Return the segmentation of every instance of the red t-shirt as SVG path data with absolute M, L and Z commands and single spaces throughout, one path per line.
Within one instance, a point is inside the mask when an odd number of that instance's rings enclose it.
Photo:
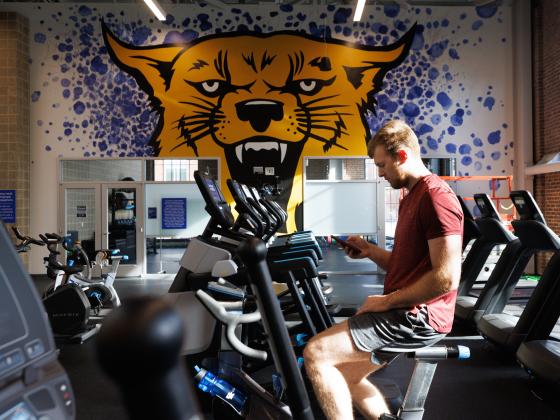
M 432 174 L 421 178 L 401 201 L 395 235 L 394 245 L 389 262 L 384 287 L 384 294 L 406 287 L 421 278 L 424 274 L 432 269 L 429 253 L 428 240 L 454 234 L 463 235 L 463 213 L 457 198 L 448 184 L 436 175 Z M 426 303 L 429 316 L 429 323 L 437 332 L 446 333 L 451 331 L 453 320 L 457 290 L 453 290 Z

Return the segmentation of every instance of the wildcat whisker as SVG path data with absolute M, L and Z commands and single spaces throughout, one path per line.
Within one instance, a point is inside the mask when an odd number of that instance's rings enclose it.
M 317 98 L 316 98 L 307 102 L 301 103 L 303 104 L 301 105 L 306 107 L 311 104 L 325 100 L 333 98 L 340 96 L 339 94 L 335 94 L 337 95 L 333 95 Z
M 350 113 L 341 113 L 337 112 L 327 113 L 316 113 L 312 112 L 296 111 L 295 115 L 299 117 L 300 116 L 309 116 L 313 117 L 318 116 L 333 116 L 344 115 L 349 116 L 354 114 Z
M 329 140 L 323 138 L 315 134 L 311 133 L 306 130 L 303 130 L 299 128 L 297 130 L 301 133 L 310 137 L 311 138 L 321 142 L 325 144 L 324 145 L 323 147 L 324 151 L 328 151 L 332 146 L 335 146 L 340 148 L 344 150 L 348 150 L 347 148 L 341 145 L 340 145 L 336 142 L 336 138 Z
M 216 104 L 213 103 L 203 98 L 197 96 L 193 96 L 193 98 L 201 101 L 209 105 L 214 108 L 216 107 Z
M 341 134 L 348 135 L 348 133 L 347 132 L 342 130 L 339 128 L 332 127 L 323 125 L 316 125 L 310 124 L 309 127 L 313 129 L 328 130 L 333 132 L 336 133 L 337 137 L 340 137 Z
M 196 155 L 198 156 L 196 144 L 196 141 L 216 131 L 216 129 L 211 128 L 201 133 L 194 137 L 190 137 L 183 142 L 180 143 L 175 146 L 170 150 L 173 151 L 179 147 L 185 145 L 192 147 L 194 150 Z M 183 136 L 179 136 L 177 139 L 181 138 Z
M 187 105 L 191 105 L 208 111 L 214 111 L 214 108 L 216 107 L 207 107 L 201 104 L 195 103 L 196 102 L 183 101 L 179 101 L 178 103 Z
M 333 104 L 331 105 L 317 106 L 313 107 L 303 108 L 296 109 L 296 112 L 302 111 L 305 112 L 316 110 L 330 109 L 335 108 L 349 107 L 351 105 L 337 104 Z

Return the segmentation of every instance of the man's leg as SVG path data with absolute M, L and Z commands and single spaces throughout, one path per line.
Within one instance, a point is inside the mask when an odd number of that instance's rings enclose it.
M 304 351 L 304 358 L 306 370 L 313 385 L 314 390 L 322 409 L 328 419 L 353 419 L 352 400 L 354 400 L 361 412 L 367 416 L 376 417 L 383 413 L 388 411 L 382 396 L 376 388 L 367 381 L 367 376 L 381 366 L 372 364 L 369 353 L 357 350 L 354 345 L 348 329 L 348 323 L 345 321 L 332 327 L 313 338 L 307 345 Z
M 370 375 L 385 366 L 373 364 L 369 358 L 370 354 L 368 353 L 368 362 L 360 363 L 347 363 L 339 364 L 337 367 L 344 377 L 348 385 L 353 403 L 363 416 L 369 419 L 378 419 L 382 414 L 390 412 L 383 395 L 368 379 Z

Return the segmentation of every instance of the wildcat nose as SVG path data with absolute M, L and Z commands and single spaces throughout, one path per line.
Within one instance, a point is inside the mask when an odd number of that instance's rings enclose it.
M 237 115 L 241 121 L 249 121 L 253 129 L 259 132 L 264 132 L 269 126 L 272 120 L 279 121 L 283 118 L 283 104 L 278 102 L 266 100 L 249 100 L 236 104 Z

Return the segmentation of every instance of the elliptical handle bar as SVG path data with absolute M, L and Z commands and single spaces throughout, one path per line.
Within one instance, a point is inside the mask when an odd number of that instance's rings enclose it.
M 266 351 L 257 350 L 250 347 L 241 342 L 234 333 L 239 324 L 257 322 L 261 320 L 261 315 L 258 311 L 247 314 L 233 314 L 226 309 L 241 309 L 243 302 L 218 302 L 208 294 L 202 290 L 197 290 L 196 295 L 203 305 L 211 312 L 213 316 L 226 326 L 226 337 L 230 345 L 237 351 L 243 355 L 253 358 L 262 360 L 266 360 L 268 355 Z

